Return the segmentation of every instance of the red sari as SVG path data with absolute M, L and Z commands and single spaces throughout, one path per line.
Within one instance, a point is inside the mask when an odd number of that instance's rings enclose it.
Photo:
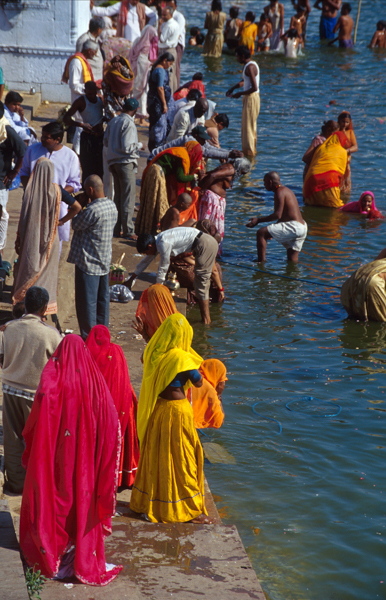
M 62 557 L 75 545 L 75 551 L 71 563 L 74 575 L 83 583 L 96 586 L 106 585 L 112 581 L 122 569 L 121 564 L 106 572 L 104 538 L 111 534 L 111 517 L 115 512 L 115 497 L 120 446 L 120 430 L 117 412 L 105 381 L 81 338 L 75 335 L 68 335 L 63 340 L 44 368 L 31 413 L 23 433 L 26 449 L 23 455 L 23 465 L 27 470 L 22 501 L 20 521 L 20 544 L 22 552 L 29 566 L 36 565 L 46 577 L 52 578 L 58 574 Z
M 110 332 L 106 326 L 98 325 L 93 327 L 86 340 L 86 344 L 97 364 L 105 380 L 110 391 L 117 410 L 121 428 L 122 440 L 122 445 L 119 468 L 118 486 L 132 487 L 134 481 L 139 459 L 139 450 L 136 425 L 137 399 L 131 384 L 126 360 L 121 347 L 111 342 Z

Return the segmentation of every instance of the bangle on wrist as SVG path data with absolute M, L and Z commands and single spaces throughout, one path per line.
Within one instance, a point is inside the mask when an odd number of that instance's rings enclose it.
M 220 288 L 219 289 L 220 292 L 224 292 L 224 287 Z

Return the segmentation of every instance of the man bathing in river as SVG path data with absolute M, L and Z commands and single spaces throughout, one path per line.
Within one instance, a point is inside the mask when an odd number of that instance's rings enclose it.
M 287 250 L 287 255 L 288 261 L 298 262 L 298 255 L 301 250 L 307 235 L 307 225 L 303 219 L 300 210 L 297 199 L 292 191 L 287 187 L 280 184 L 280 175 L 273 171 L 268 173 L 264 177 L 264 186 L 269 191 L 274 191 L 274 212 L 266 217 L 253 218 L 245 225 L 251 229 L 260 223 L 272 221 L 278 219 L 275 224 L 260 228 L 256 233 L 258 262 L 264 262 L 266 258 L 266 251 L 267 241 L 272 238 L 281 243 Z
M 314 5 L 315 8 L 321 10 L 322 14 L 320 20 L 320 25 L 319 29 L 320 33 L 320 39 L 334 39 L 334 34 L 333 30 L 337 22 L 337 18 L 338 10 L 341 8 L 342 0 L 317 0 Z
M 354 21 L 350 15 L 351 9 L 351 5 L 348 3 L 343 3 L 341 11 L 341 15 L 338 20 L 333 30 L 334 34 L 339 31 L 338 38 L 336 38 L 329 43 L 330 47 L 335 41 L 339 40 L 339 48 L 353 48 L 354 44 L 351 38 L 354 25 Z

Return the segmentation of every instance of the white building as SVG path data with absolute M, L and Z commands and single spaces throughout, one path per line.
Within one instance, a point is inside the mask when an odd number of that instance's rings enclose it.
M 3 70 L 5 82 L 9 90 L 29 91 L 33 87 L 42 94 L 42 100 L 70 102 L 70 94 L 68 86 L 60 83 L 67 58 L 74 53 L 77 38 L 87 30 L 90 17 L 90 0 L 0 0 L 0 65 Z

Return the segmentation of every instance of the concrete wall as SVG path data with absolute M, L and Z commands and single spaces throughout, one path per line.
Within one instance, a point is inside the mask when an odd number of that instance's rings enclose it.
M 88 29 L 90 14 L 90 5 L 88 0 L 20 0 L 13 2 L 0 3 L 0 65 L 3 70 L 5 82 L 9 89 L 28 91 L 33 87 L 42 94 L 42 100 L 61 102 L 70 102 L 70 93 L 67 85 L 61 83 L 61 78 L 67 58 L 73 53 L 77 38 Z

